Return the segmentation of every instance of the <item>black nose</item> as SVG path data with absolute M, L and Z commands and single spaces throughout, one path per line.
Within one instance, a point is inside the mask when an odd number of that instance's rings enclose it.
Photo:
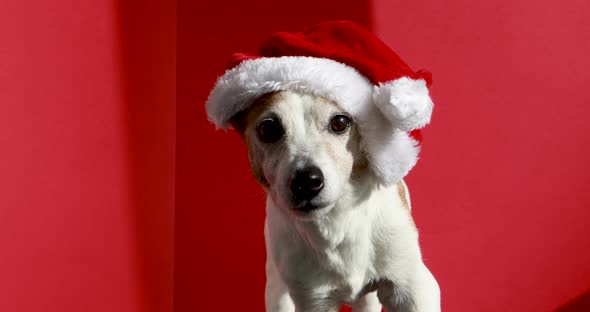
M 314 166 L 310 166 L 300 170 L 298 170 L 291 176 L 290 183 L 290 189 L 292 193 L 297 201 L 310 200 L 314 197 L 320 193 L 324 186 L 324 177 L 322 171 L 318 167 Z

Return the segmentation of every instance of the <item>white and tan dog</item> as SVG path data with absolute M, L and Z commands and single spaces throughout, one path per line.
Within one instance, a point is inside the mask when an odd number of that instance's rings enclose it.
M 369 162 L 361 146 L 359 130 L 353 118 L 337 104 L 322 97 L 295 91 L 280 91 L 266 94 L 256 100 L 254 104 L 231 119 L 232 126 L 241 133 L 248 148 L 251 166 L 254 176 L 267 192 L 265 234 L 267 254 L 266 310 L 280 312 L 338 311 L 341 304 L 350 304 L 354 311 L 381 311 L 381 305 L 389 312 L 429 312 L 440 311 L 440 297 L 437 282 L 422 261 L 417 230 L 412 220 L 408 191 L 403 180 L 386 187 L 369 167 Z

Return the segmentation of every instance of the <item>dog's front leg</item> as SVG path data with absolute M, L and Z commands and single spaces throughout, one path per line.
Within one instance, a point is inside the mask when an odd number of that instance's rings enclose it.
M 440 312 L 440 292 L 438 284 L 429 270 L 422 262 L 420 262 L 410 280 L 404 283 L 395 283 L 388 281 L 380 284 L 377 294 L 379 299 L 387 312 Z
M 270 247 L 268 223 L 265 222 L 264 232 L 265 236 L 267 258 L 266 263 L 266 274 L 265 305 L 267 312 L 295 312 L 295 307 L 293 301 L 289 295 L 288 288 L 278 272 Z
M 295 308 L 294 304 L 290 296 L 286 285 L 279 275 L 273 262 L 271 257 L 267 256 L 266 270 L 267 276 L 265 295 L 265 304 L 267 312 L 294 312 Z

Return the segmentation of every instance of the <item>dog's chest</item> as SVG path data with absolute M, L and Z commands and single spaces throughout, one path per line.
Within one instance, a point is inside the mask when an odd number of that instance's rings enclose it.
M 344 242 L 335 249 L 328 249 L 320 253 L 318 261 L 323 269 L 327 272 L 326 281 L 331 285 L 335 285 L 334 294 L 342 301 L 350 302 L 354 301 L 374 274 L 369 256 L 370 252 L 367 244 L 350 243 Z
M 375 276 L 371 261 L 372 255 L 369 229 L 364 227 L 356 228 L 352 231 L 333 231 L 326 227 L 322 227 L 315 230 L 306 229 L 301 236 L 297 235 L 291 236 L 290 243 L 290 248 L 276 246 L 275 255 L 287 280 L 288 284 L 297 285 L 313 286 L 317 291 L 322 291 L 341 302 L 351 302 L 355 300 L 368 282 Z

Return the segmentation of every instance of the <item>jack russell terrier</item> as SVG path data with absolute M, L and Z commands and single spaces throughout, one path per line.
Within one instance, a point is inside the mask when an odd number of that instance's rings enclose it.
M 247 147 L 253 176 L 266 192 L 266 219 L 264 231 L 267 252 L 265 310 L 276 312 L 337 312 L 342 304 L 349 304 L 355 312 L 378 312 L 384 307 L 388 312 L 440 312 L 440 294 L 438 284 L 422 260 L 416 227 L 412 219 L 409 192 L 402 178 L 416 164 L 419 147 L 413 132 L 429 123 L 432 107 L 427 87 L 431 77 L 425 72 L 414 72 L 378 39 L 362 27 L 349 22 L 326 22 L 302 33 L 278 33 L 265 42 L 258 55 L 236 55 L 210 95 L 206 106 L 209 119 L 222 128 L 233 127 L 242 137 Z

